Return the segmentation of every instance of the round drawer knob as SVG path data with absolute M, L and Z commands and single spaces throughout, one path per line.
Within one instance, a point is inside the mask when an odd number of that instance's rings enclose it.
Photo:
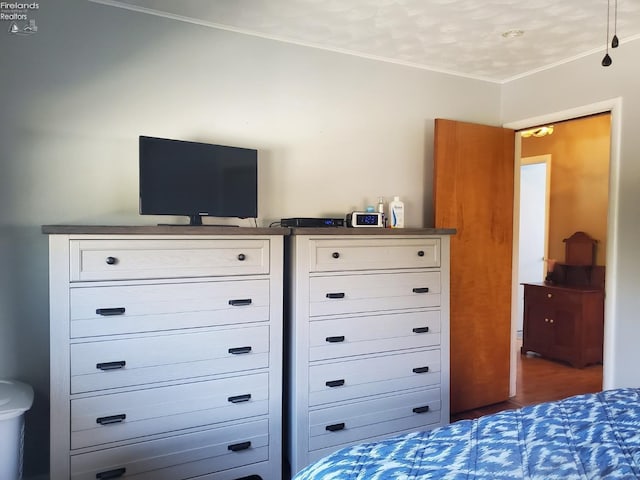
M 340 257 L 340 256 L 339 252 L 333 252 L 332 255 L 333 258 L 336 259 Z
M 245 254 L 241 253 L 239 255 L 238 253 L 237 259 L 240 261 L 244 261 L 246 258 Z
M 417 252 L 417 253 L 419 257 L 424 257 L 425 253 L 425 252 L 421 250 Z
M 549 322 L 549 319 L 547 318 L 544 319 L 545 322 Z
M 552 294 L 550 293 L 548 293 L 547 296 L 548 298 L 552 298 Z
M 550 323 L 554 323 L 554 320 L 552 319 L 549 320 Z
M 110 256 L 106 258 L 106 263 L 109 265 L 114 265 L 118 263 L 118 259 L 115 257 Z

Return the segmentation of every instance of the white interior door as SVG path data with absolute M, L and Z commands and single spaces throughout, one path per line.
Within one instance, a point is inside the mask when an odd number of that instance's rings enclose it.
M 551 155 L 522 158 L 520 170 L 520 192 L 518 272 L 518 319 L 517 330 L 521 333 L 523 326 L 524 300 L 524 289 L 521 283 L 543 282 L 546 274 L 546 264 L 548 241 L 549 181 Z

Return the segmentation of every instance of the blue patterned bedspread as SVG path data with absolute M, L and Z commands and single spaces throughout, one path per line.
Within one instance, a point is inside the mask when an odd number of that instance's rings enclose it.
M 405 480 L 421 479 L 472 480 L 531 479 L 540 480 L 609 479 L 640 479 L 640 389 L 618 389 L 572 397 L 563 400 L 502 412 L 472 420 L 464 420 L 430 431 L 417 432 L 394 437 L 383 441 L 361 444 L 343 449 L 305 468 L 295 476 L 295 480 Z

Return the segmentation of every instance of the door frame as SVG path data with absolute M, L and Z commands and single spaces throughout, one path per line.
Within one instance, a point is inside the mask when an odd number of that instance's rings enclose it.
M 543 262 L 547 262 L 549 255 L 549 240 L 549 222 L 550 200 L 550 185 L 552 154 L 519 157 L 518 168 L 514 170 L 514 209 L 518 207 L 518 212 L 514 211 L 514 222 L 518 224 L 513 226 L 518 232 L 518 238 L 514 238 L 514 248 L 518 248 L 518 259 L 519 261 L 520 247 L 519 237 L 520 227 L 521 187 L 522 167 L 527 165 L 542 164 L 546 164 L 545 196 L 544 229 Z M 520 325 L 520 320 L 522 319 L 519 306 L 519 300 L 522 290 L 519 285 L 520 279 L 520 269 L 518 264 L 518 276 L 516 288 L 518 298 L 516 298 L 518 310 L 514 318 L 516 325 Z M 542 279 L 547 274 L 547 265 L 543 263 Z
M 585 116 L 608 112 L 611 114 L 608 205 L 606 266 L 607 270 L 607 278 L 605 286 L 605 314 L 603 351 L 603 389 L 613 388 L 614 369 L 613 354 L 617 303 L 616 298 L 617 284 L 618 246 L 619 191 L 622 96 L 603 101 L 543 115 L 506 123 L 503 127 L 516 130 L 516 136 L 514 158 L 514 167 L 516 174 L 514 194 L 514 221 L 512 263 L 511 347 L 510 378 L 510 396 L 516 395 L 517 360 L 519 353 L 516 346 L 517 324 L 518 261 L 519 223 L 519 169 L 521 153 L 521 136 L 519 131 L 541 125 L 574 119 Z

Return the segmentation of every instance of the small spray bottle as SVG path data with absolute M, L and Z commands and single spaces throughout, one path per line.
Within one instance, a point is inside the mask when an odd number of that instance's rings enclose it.
M 387 226 L 386 223 L 385 208 L 384 201 L 384 197 L 380 196 L 378 199 L 377 208 L 377 212 L 381 214 L 382 216 L 382 224 L 385 228 Z

